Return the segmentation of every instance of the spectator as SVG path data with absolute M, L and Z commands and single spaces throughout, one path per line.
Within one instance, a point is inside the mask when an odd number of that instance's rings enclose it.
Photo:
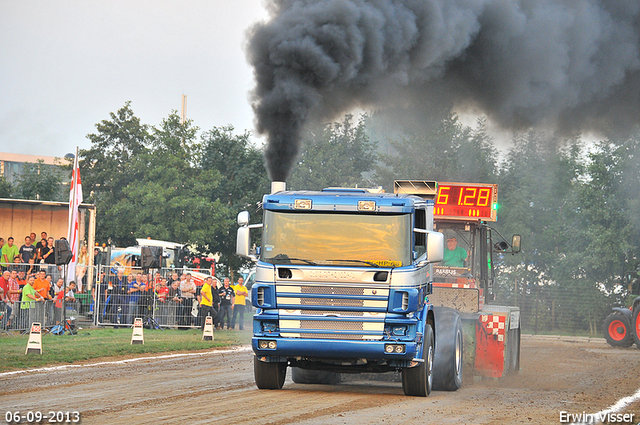
M 35 281 L 35 277 L 30 276 L 27 280 L 22 292 L 21 301 L 21 327 L 27 327 L 34 322 L 39 321 L 37 313 L 38 309 L 38 304 L 44 303 L 45 299 L 32 287 Z
M 167 325 L 167 317 L 169 313 L 168 302 L 167 296 L 168 298 L 169 289 L 166 284 L 167 282 L 166 278 L 162 277 L 155 286 L 155 291 L 154 291 L 157 302 L 157 320 L 160 325 Z
M 154 290 L 153 277 L 149 274 L 144 273 L 140 275 L 142 280 L 140 290 L 140 297 L 138 301 L 138 313 L 141 317 L 148 316 L 152 315 L 153 298 Z
M 59 276 L 59 267 L 55 264 L 54 239 L 53 237 L 49 237 L 47 241 L 47 247 L 43 251 L 43 257 L 45 264 L 47 264 L 48 271 L 52 276 L 56 281 Z
M 15 256 L 19 255 L 19 251 L 18 247 L 14 243 L 14 237 L 9 237 L 6 244 L 2 247 L 1 254 L 1 259 L 0 263 L 2 267 L 2 270 L 6 270 L 9 266 L 13 264 Z
M 53 296 L 54 304 L 54 320 L 55 324 L 59 324 L 62 320 L 63 316 L 63 309 L 64 287 L 64 278 L 59 278 L 52 287 Z
M 174 281 L 178 281 L 179 283 L 178 274 L 177 272 L 173 272 L 167 282 L 167 286 L 170 288 Z
M 0 277 L 0 305 L 4 306 L 5 313 L 2 317 L 2 323 L 0 324 L 0 328 L 4 328 L 4 326 L 12 315 L 12 309 L 11 304 L 9 298 L 9 282 L 11 273 L 7 270 L 2 273 Z
M 34 245 L 32 245 L 32 240 L 30 236 L 25 236 L 25 244 L 20 247 L 19 252 L 22 262 L 23 263 L 29 263 L 30 258 L 35 258 L 36 254 L 36 249 Z
M 53 292 L 53 296 L 56 297 L 64 288 L 64 280 L 63 278 L 59 278 L 52 288 Z
M 178 280 L 174 280 L 169 288 L 169 291 L 167 297 L 169 301 L 169 311 L 167 319 L 167 325 L 172 326 L 176 325 L 176 318 L 177 314 L 181 311 L 182 307 L 183 299 L 181 296 L 179 287 L 180 283 Z
M 142 284 L 141 274 L 139 272 L 135 281 L 133 275 L 133 274 L 128 275 L 127 278 L 128 312 L 126 322 L 128 324 L 133 324 L 134 319 L 137 314 L 138 306 L 138 301 L 140 297 L 140 292 Z
M 215 328 L 219 328 L 220 304 L 219 289 L 223 286 L 221 282 L 216 277 L 212 277 L 213 280 L 212 285 L 212 291 L 214 295 L 213 298 L 213 307 L 216 311 L 218 313 L 214 319 L 214 324 Z
M 116 275 L 111 278 L 107 288 L 107 296 L 110 296 L 109 307 L 109 318 L 111 323 L 119 324 L 126 319 L 126 303 L 125 305 L 127 294 L 127 278 L 124 277 L 124 273 L 122 269 L 119 269 Z
M 21 290 L 26 284 L 26 273 L 23 271 L 18 271 L 18 283 Z
M 36 246 L 36 250 L 37 254 L 36 263 L 44 263 L 44 261 L 43 256 L 48 246 L 47 238 L 43 238 Z
M 214 307 L 215 300 L 218 296 L 217 294 L 217 290 L 213 288 L 214 285 L 212 276 L 207 276 L 200 292 L 199 302 L 201 307 L 199 313 L 199 322 L 201 329 L 204 329 L 205 319 L 207 316 L 211 316 L 214 320 L 217 316 L 217 312 Z
M 36 241 L 36 234 L 35 232 L 31 232 L 30 234 L 30 238 L 32 243 L 34 246 L 35 249 L 37 244 Z
M 22 265 L 22 260 L 20 256 L 21 255 L 18 255 L 14 257 L 14 261 L 13 264 L 9 266 L 8 270 L 10 271 L 14 270 L 18 271 L 24 268 L 25 266 Z
M 39 241 L 36 245 L 36 250 L 39 250 L 43 248 L 47 247 L 47 232 L 41 232 L 41 236 L 40 243 Z
M 44 270 L 38 271 L 38 277 L 34 280 L 33 287 L 39 294 L 41 296 L 46 299 L 50 298 L 50 294 L 49 294 L 51 287 L 50 281 L 46 279 L 46 274 Z
M 38 276 L 35 280 L 33 286 L 36 291 L 44 298 L 45 302 L 42 306 L 37 306 L 37 315 L 38 321 L 45 325 L 46 320 L 45 313 L 51 320 L 54 312 L 52 303 L 47 303 L 46 301 L 51 299 L 50 290 L 51 292 L 51 277 L 42 270 L 38 274 Z
M 19 302 L 22 290 L 20 288 L 18 281 L 18 272 L 14 270 L 11 272 L 8 284 L 9 288 L 9 302 L 12 308 L 12 312 L 7 323 L 7 328 L 10 327 L 12 322 L 15 322 L 15 318 L 19 313 Z
M 78 290 L 80 292 L 82 292 L 82 288 L 85 288 L 87 283 L 86 280 L 86 276 L 87 268 L 89 261 L 87 249 L 87 245 L 83 244 L 80 251 L 76 264 L 76 278 L 80 284 Z
M 5 243 L 5 242 L 4 238 L 0 237 L 0 254 L 1 256 L 1 251 Z
M 97 296 L 96 302 L 97 320 L 99 323 L 103 323 L 105 319 L 105 314 L 106 291 L 107 286 L 106 277 L 106 273 L 102 270 L 97 277 L 96 285 L 92 295 Z
M 73 281 L 71 281 L 68 286 L 66 291 L 65 298 L 65 302 L 70 303 L 74 303 L 77 301 L 76 300 L 74 292 L 76 288 L 76 283 Z
M 248 290 L 244 284 L 244 278 L 240 276 L 236 284 L 231 288 L 234 290 L 235 296 L 233 311 L 233 318 L 231 324 L 231 328 L 235 329 L 236 318 L 239 316 L 238 326 L 239 324 L 239 330 L 243 330 L 244 316 L 246 301 L 245 301 L 248 294 Z
M 234 290 L 230 286 L 230 282 L 228 277 L 224 279 L 223 287 L 219 289 L 220 305 L 220 311 L 219 315 L 220 317 L 219 321 L 220 329 L 224 329 L 224 321 L 226 315 L 227 323 L 227 329 L 231 329 L 232 312 L 235 296 Z
M 35 264 L 35 258 L 30 258 L 32 259 L 29 259 L 28 265 L 22 267 L 25 269 L 25 276 L 32 275 L 30 274 L 35 274 L 38 270 L 37 266 Z
M 191 275 L 187 273 L 184 280 L 180 284 L 181 297 L 183 298 L 181 315 L 180 313 L 179 318 L 183 323 L 178 323 L 186 326 L 190 326 L 192 322 L 191 317 L 192 319 L 191 312 L 196 291 L 196 286 L 192 279 Z

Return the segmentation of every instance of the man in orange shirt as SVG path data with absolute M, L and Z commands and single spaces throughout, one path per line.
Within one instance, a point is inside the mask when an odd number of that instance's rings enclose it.
M 53 305 L 51 301 L 51 297 L 50 292 L 51 286 L 50 282 L 46 278 L 46 272 L 42 270 L 38 272 L 38 276 L 35 280 L 33 286 L 34 290 L 44 299 L 44 304 L 36 306 L 36 316 L 39 322 L 43 323 L 44 326 L 47 326 L 46 318 L 53 318 Z
M 49 292 L 51 287 L 49 282 L 46 278 L 46 271 L 42 270 L 38 272 L 38 275 L 33 285 L 34 289 L 45 299 L 51 299 Z

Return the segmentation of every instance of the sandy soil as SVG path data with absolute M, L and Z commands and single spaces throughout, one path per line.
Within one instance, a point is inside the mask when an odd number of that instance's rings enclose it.
M 210 352 L 195 356 L 152 360 L 50 371 L 30 372 L 18 375 L 0 375 L 0 412 L 2 421 L 6 411 L 80 411 L 83 424 L 144 424 L 173 423 L 196 424 L 224 423 L 299 424 L 357 424 L 366 423 L 389 424 L 517 424 L 521 423 L 560 424 L 560 411 L 595 413 L 636 392 L 639 386 L 640 352 L 635 347 L 627 349 L 613 348 L 599 341 L 528 338 L 524 337 L 522 343 L 521 371 L 518 375 L 499 380 L 466 377 L 463 386 L 458 392 L 433 392 L 429 398 L 405 397 L 398 382 L 350 380 L 336 386 L 302 385 L 290 382 L 290 371 L 283 390 L 256 390 L 253 380 L 252 353 L 247 347 L 231 353 Z M 635 402 L 622 411 L 635 414 L 635 423 L 640 422 L 640 403 Z

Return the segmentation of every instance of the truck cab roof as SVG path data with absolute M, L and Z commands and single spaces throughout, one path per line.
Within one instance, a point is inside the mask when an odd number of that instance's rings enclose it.
M 414 195 L 382 193 L 373 193 L 366 189 L 354 188 L 329 188 L 321 191 L 283 191 L 273 194 L 265 195 L 263 199 L 263 206 L 264 210 L 283 211 L 297 211 L 302 212 L 306 211 L 373 213 L 410 213 L 420 206 L 433 205 L 433 200 L 426 200 Z

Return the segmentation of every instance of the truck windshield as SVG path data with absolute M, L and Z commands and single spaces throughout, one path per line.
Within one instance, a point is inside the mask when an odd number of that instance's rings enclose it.
M 263 261 L 282 264 L 311 264 L 379 267 L 400 267 L 410 264 L 411 240 L 411 216 L 407 214 L 385 215 L 352 214 L 334 213 L 329 214 L 319 213 L 277 212 L 265 210 L 261 257 Z

